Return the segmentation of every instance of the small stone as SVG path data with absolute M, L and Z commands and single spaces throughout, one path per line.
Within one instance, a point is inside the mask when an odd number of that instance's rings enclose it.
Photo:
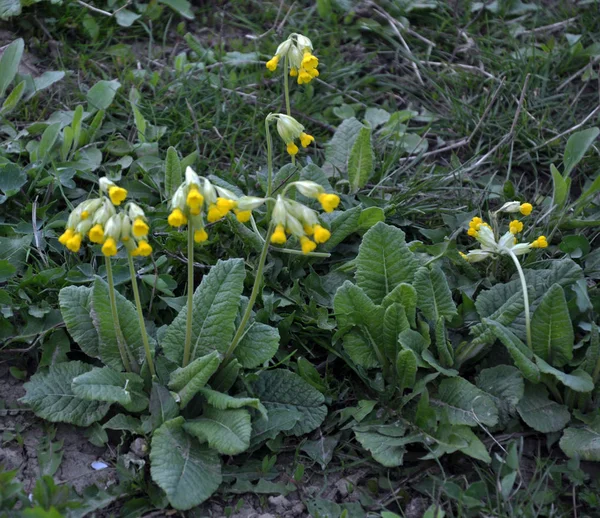
M 277 514 L 281 514 L 285 512 L 291 505 L 288 499 L 281 495 L 277 496 L 272 496 L 268 498 L 268 501 L 271 506 L 274 507 Z

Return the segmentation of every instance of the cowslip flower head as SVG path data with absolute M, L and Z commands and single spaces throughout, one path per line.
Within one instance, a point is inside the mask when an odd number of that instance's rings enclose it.
M 80 249 L 85 236 L 89 234 L 94 225 L 98 213 L 103 207 L 103 198 L 92 198 L 81 203 L 73 210 L 69 216 L 65 230 L 62 235 L 58 238 L 59 242 L 72 252 L 77 253 Z
M 278 47 L 273 58 L 266 62 L 266 67 L 272 72 L 276 70 L 281 59 L 287 59 L 290 76 L 297 78 L 297 84 L 309 84 L 314 78 L 319 76 L 318 68 L 319 60 L 313 53 L 313 46 L 311 40 L 307 37 L 297 33 L 293 33 L 283 42 Z
M 338 207 L 340 203 L 340 199 L 338 195 L 333 193 L 326 193 L 323 187 L 315 182 L 309 181 L 297 181 L 289 184 L 290 187 L 295 186 L 302 195 L 312 198 L 317 199 L 321 205 L 324 211 L 330 213 Z
M 504 204 L 497 212 L 514 213 L 520 213 L 525 216 L 530 215 L 533 209 L 532 204 L 528 203 L 521 203 L 517 201 L 512 201 Z
M 285 114 L 270 114 L 266 117 L 268 121 L 276 120 L 276 126 L 278 134 L 286 145 L 287 152 L 292 156 L 296 155 L 299 152 L 299 148 L 295 142 L 295 141 L 299 140 L 302 147 L 307 148 L 315 140 L 313 136 L 306 133 L 303 125 L 294 118 Z
M 126 198 L 128 193 L 126 189 L 118 186 L 112 181 L 105 177 L 99 179 L 100 190 L 108 195 L 111 201 L 115 206 L 119 206 Z

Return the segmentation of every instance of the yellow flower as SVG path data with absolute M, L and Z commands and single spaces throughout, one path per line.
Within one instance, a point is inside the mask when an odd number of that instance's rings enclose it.
M 287 151 L 289 155 L 294 156 L 298 153 L 299 149 L 295 143 L 294 142 L 290 142 L 288 143 L 287 144 Z
M 306 84 L 310 83 L 313 77 L 309 72 L 302 68 L 301 68 L 298 75 L 297 82 L 299 85 Z
M 127 195 L 127 190 L 121 187 L 115 186 L 111 186 L 108 190 L 109 196 L 112 202 L 115 206 L 119 206 L 125 199 Z
M 300 135 L 301 145 L 305 148 L 307 147 L 315 140 L 314 137 L 306 133 L 302 132 Z
M 88 236 L 91 242 L 98 244 L 102 244 L 104 241 L 104 232 L 103 228 L 101 224 L 95 224 L 90 230 L 88 234 Z
M 132 230 L 135 237 L 140 237 L 148 235 L 149 227 L 146 223 L 142 218 L 136 218 L 133 224 Z
M 295 67 L 291 67 L 290 72 L 290 76 L 293 77 L 297 77 L 298 73 L 298 71 Z
M 532 212 L 533 208 L 532 204 L 528 203 L 522 203 L 520 207 L 520 211 L 524 216 L 528 216 Z
M 251 218 L 252 212 L 249 210 L 237 210 L 236 208 L 235 213 L 238 221 L 242 223 L 244 223 L 248 222 Z
M 89 211 L 85 210 L 81 212 L 81 218 L 82 220 L 86 220 L 89 216 L 90 215 Z
M 287 239 L 283 225 L 277 225 L 275 230 L 272 235 L 270 241 L 274 244 L 281 244 L 279 245 L 285 244 Z
M 472 237 L 476 237 L 477 235 L 477 230 L 475 228 L 471 227 L 467 232 L 468 235 Z
M 74 233 L 70 239 L 66 242 L 66 246 L 70 251 L 75 252 L 75 253 L 79 251 L 81 244 L 82 238 L 81 234 L 77 233 Z
M 303 229 L 306 235 L 311 236 L 314 234 L 314 230 L 313 226 L 307 224 L 303 226 Z
M 275 71 L 278 65 L 280 59 L 278 55 L 276 55 L 266 63 L 266 68 L 267 68 L 271 71 Z
M 58 239 L 61 244 L 65 246 L 66 246 L 68 241 L 72 238 L 74 234 L 74 230 L 70 228 L 67 228 L 64 232 Z
M 208 239 L 208 235 L 205 229 L 199 229 L 194 231 L 194 240 L 196 243 L 200 243 L 204 242 Z
M 311 241 L 308 237 L 304 236 L 303 235 L 300 239 L 300 240 L 302 251 L 305 255 L 315 250 L 316 246 L 317 246 L 315 242 Z
M 168 224 L 174 227 L 178 227 L 187 224 L 187 218 L 183 212 L 180 209 L 176 208 L 171 213 L 168 218 Z
M 317 198 L 320 203 L 325 211 L 326 212 L 332 212 L 336 208 L 337 208 L 340 202 L 340 198 L 335 194 L 320 193 Z
M 138 246 L 132 253 L 132 255 L 139 256 L 149 256 L 152 252 L 152 248 L 147 241 L 143 240 L 139 241 Z
M 186 202 L 192 211 L 198 211 L 201 207 L 204 201 L 204 197 L 197 188 L 193 187 L 189 191 L 187 197 Z
M 314 238 L 315 242 L 319 244 L 324 243 L 330 239 L 331 235 L 330 231 L 320 225 L 315 225 L 314 230 Z
M 111 237 L 107 238 L 103 246 L 102 247 L 102 252 L 106 257 L 110 257 L 116 255 L 117 253 L 117 245 L 115 239 Z
M 223 217 L 224 217 L 226 213 L 224 214 L 215 204 L 211 204 L 208 209 L 207 218 L 208 221 L 212 223 L 217 221 Z
M 236 201 L 221 197 L 219 197 L 218 196 L 216 205 L 223 214 L 223 216 L 225 215 L 236 207 Z
M 549 245 L 548 244 L 546 237 L 542 235 L 532 242 L 531 245 L 532 248 L 545 248 Z
M 518 220 L 512 220 L 509 225 L 509 230 L 512 234 L 516 234 L 522 231 L 524 226 L 522 222 Z
M 305 51 L 304 56 L 302 60 L 302 68 L 306 69 L 307 71 L 310 70 L 315 69 L 318 65 L 318 59 L 316 56 L 312 55 L 310 51 Z

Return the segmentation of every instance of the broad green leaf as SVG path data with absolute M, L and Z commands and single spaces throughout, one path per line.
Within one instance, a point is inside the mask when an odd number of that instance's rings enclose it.
M 593 324 L 591 325 L 590 342 L 586 352 L 584 363 L 582 365 L 585 371 L 593 377 L 593 381 L 597 382 L 598 373 L 600 373 L 600 332 L 597 325 Z
M 242 397 L 235 397 L 207 388 L 202 388 L 199 392 L 204 396 L 209 404 L 213 407 L 220 410 L 233 409 L 238 409 L 247 406 L 259 410 L 261 414 L 267 416 L 267 411 L 258 398 Z
M 421 442 L 422 438 L 420 434 L 409 435 L 405 435 L 406 431 L 405 427 L 397 421 L 396 423 L 384 425 L 360 425 L 353 428 L 356 438 L 361 445 L 370 452 L 375 460 L 386 467 L 395 467 L 403 465 L 403 457 L 406 450 L 406 445 L 416 442 Z
M 69 286 L 60 290 L 59 295 L 59 301 L 61 312 L 67 328 L 72 338 L 80 347 L 84 353 L 91 357 L 99 357 L 99 337 L 90 315 L 91 305 L 92 289 L 85 286 Z
M 177 392 L 180 398 L 180 404 L 181 408 L 185 407 L 198 392 L 207 383 L 210 378 L 216 371 L 221 361 L 220 355 L 216 350 L 209 354 L 198 358 L 185 367 L 179 368 L 172 372 L 170 377 L 169 384 L 170 389 Z
M 211 387 L 217 391 L 225 392 L 231 389 L 236 381 L 242 368 L 238 360 L 234 358 L 229 361 L 226 365 L 221 367 L 211 380 Z
M 16 86 L 15 86 L 9 95 L 5 100 L 0 109 L 0 115 L 5 116 L 9 114 L 18 104 L 22 97 L 25 90 L 26 85 L 26 81 L 22 81 Z
M 574 133 L 569 137 L 566 145 L 563 159 L 564 173 L 564 177 L 567 178 L 575 167 L 581 160 L 585 154 L 592 145 L 597 137 L 600 133 L 600 129 L 596 127 L 592 127 L 585 130 Z
M 373 171 L 374 158 L 371 141 L 371 129 L 366 127 L 362 127 L 359 132 L 352 146 L 348 161 L 348 177 L 352 192 L 356 192 L 363 187 L 364 187 Z
M 142 16 L 134 12 L 127 9 L 118 9 L 115 13 L 115 18 L 119 26 L 124 27 L 130 27 L 137 20 Z
M 142 434 L 142 425 L 139 419 L 129 415 L 123 414 L 117 414 L 104 424 L 103 427 L 105 429 L 127 431 L 136 434 Z
M 552 163 L 550 167 L 552 176 L 553 184 L 553 202 L 559 210 L 565 203 L 567 199 L 569 193 L 568 184 L 556 167 Z
M 117 343 L 117 334 L 110 307 L 109 292 L 108 284 L 97 276 L 94 282 L 91 300 L 91 313 L 93 322 L 99 337 L 99 350 L 100 356 L 104 363 L 118 371 L 124 370 Z M 138 362 L 144 359 L 143 345 L 139 321 L 135 307 L 132 303 L 117 291 L 115 291 L 117 310 L 119 325 L 128 348 Z M 155 341 L 150 337 L 150 346 L 154 349 Z
M 46 163 L 52 158 L 50 153 L 58 137 L 61 127 L 61 123 L 55 123 L 48 126 L 44 131 L 37 150 L 37 160 L 40 160 L 42 164 Z
M 359 218 L 357 231 L 361 232 L 365 232 L 379 222 L 385 222 L 385 212 L 382 208 L 378 207 L 369 207 L 363 210 L 362 210 Z
M 194 15 L 191 9 L 191 3 L 187 0 L 159 0 L 159 2 L 163 4 L 168 6 L 180 15 L 185 18 L 189 20 L 194 20 Z
M 431 453 L 421 458 L 424 459 L 433 459 L 441 457 L 443 455 L 460 451 L 474 458 L 487 463 L 492 462 L 485 446 L 475 434 L 468 426 L 462 425 L 449 426 L 447 425 L 440 425 L 435 431 L 435 433 L 429 437 L 438 443 L 431 449 Z
M 209 498 L 218 488 L 222 480 L 220 460 L 217 453 L 205 446 L 200 445 L 197 440 L 186 433 L 183 429 L 184 420 L 181 416 L 163 424 L 159 429 L 155 431 L 152 439 L 150 457 L 152 479 L 166 494 L 170 504 L 177 510 L 188 510 L 198 505 Z
M 597 418 L 592 424 L 581 427 L 570 427 L 565 430 L 559 444 L 564 453 L 571 458 L 577 457 L 582 460 L 600 462 L 600 422 Z
M 110 403 L 95 401 L 88 401 L 76 396 L 71 389 L 71 383 L 73 379 L 91 370 L 93 366 L 77 361 L 52 365 L 46 373 L 40 372 L 34 374 L 24 386 L 26 394 L 20 401 L 29 405 L 38 416 L 48 421 L 55 422 L 63 422 L 85 427 L 103 418 L 109 410 Z
M 454 351 L 447 338 L 444 318 L 440 316 L 437 321 L 435 329 L 436 337 L 436 346 L 438 354 L 438 358 L 440 359 L 442 365 L 446 368 L 452 367 L 454 363 Z
M 397 385 L 398 391 L 401 395 L 406 388 L 412 388 L 415 382 L 417 370 L 417 360 L 415 354 L 410 349 L 406 349 L 399 352 L 396 359 Z
M 404 282 L 411 283 L 417 270 L 418 262 L 406 244 L 404 232 L 397 228 L 380 222 L 370 229 L 363 238 L 356 261 L 357 268 L 356 273 L 357 285 L 372 299 L 375 304 L 380 304 L 386 295 L 390 294 L 397 285 Z
M 324 251 L 329 252 L 331 251 L 347 237 L 357 231 L 359 219 L 362 212 L 362 206 L 356 206 L 349 210 L 343 211 L 335 211 L 333 214 L 333 218 L 330 222 L 331 238 L 322 246 Z
M 181 164 L 176 149 L 172 146 L 167 149 L 165 164 L 165 192 L 167 196 L 172 196 L 175 191 L 182 182 L 182 173 Z
M 88 111 L 92 112 L 98 110 L 106 110 L 111 105 L 118 90 L 120 89 L 121 85 L 118 80 L 107 81 L 105 80 L 101 80 L 94 85 L 87 93 L 86 97 L 88 104 Z
M 1 203 L 10 197 L 19 193 L 21 188 L 27 183 L 28 176 L 26 172 L 18 166 L 11 164 L 6 164 L 4 167 L 0 166 L 0 190 L 5 196 L 0 195 L 0 203 Z
M 152 387 L 149 405 L 151 426 L 154 431 L 164 423 L 173 419 L 179 415 L 179 408 L 174 398 L 169 390 L 163 386 L 155 382 L 153 382 Z
M 378 355 L 375 349 L 377 345 L 373 343 L 372 339 L 366 330 L 354 329 L 343 336 L 343 347 L 354 363 L 366 369 L 376 368 L 381 366 Z
M 200 418 L 184 423 L 184 430 L 198 439 L 201 443 L 207 442 L 211 448 L 225 455 L 236 455 L 248 449 L 252 427 L 250 413 L 246 410 L 242 409 L 224 410 L 207 407 Z
M 594 383 L 590 375 L 582 369 L 578 369 L 569 374 L 563 372 L 551 366 L 540 357 L 536 357 L 536 362 L 541 373 L 551 375 L 566 386 L 577 392 L 591 392 L 594 388 Z
M 326 160 L 337 170 L 345 176 L 348 166 L 348 162 L 353 145 L 360 131 L 364 126 L 356 118 L 352 117 L 343 121 L 337 129 L 333 137 L 326 147 Z
M 343 285 L 337 290 L 334 299 L 334 309 L 339 328 L 343 330 L 355 326 L 367 326 L 377 319 L 374 317 L 379 313 L 384 314 L 366 294 L 361 288 L 349 281 L 345 281 Z
M 118 372 L 108 367 L 94 368 L 90 371 L 77 376 L 72 381 L 71 389 L 76 396 L 86 400 L 91 400 L 104 401 L 110 403 L 118 403 L 122 405 L 127 405 L 131 403 L 132 399 L 131 390 L 135 389 L 141 390 L 143 386 L 143 380 L 137 375 L 133 373 L 124 373 Z
M 495 426 L 498 421 L 498 410 L 491 397 L 487 394 L 461 377 L 442 380 L 438 390 L 437 398 L 430 401 L 439 409 L 441 414 L 450 424 L 457 425 L 478 426 L 482 424 L 488 426 Z
M 393 358 L 397 357 L 399 348 L 399 338 L 400 333 L 410 328 L 404 307 L 398 303 L 392 303 L 385 311 L 383 322 L 383 353 L 389 358 Z
M 525 423 L 535 430 L 544 433 L 548 433 L 561 431 L 570 420 L 570 414 L 568 408 L 549 399 L 547 390 L 543 385 L 526 383 L 524 395 L 519 402 L 517 406 L 517 411 Z
M 483 322 L 490 326 L 494 334 L 505 346 L 508 350 L 515 363 L 525 378 L 533 383 L 538 383 L 540 380 L 540 374 L 538 366 L 532 361 L 533 357 L 533 353 L 507 328 L 498 322 L 488 319 L 484 319 Z
M 499 411 L 499 425 L 506 425 L 510 418 L 516 414 L 516 406 L 523 396 L 525 384 L 522 376 L 519 370 L 513 366 L 505 365 L 498 365 L 498 366 L 482 370 L 478 376 L 476 383 L 479 388 L 491 396 Z
M 279 408 L 271 408 L 268 412 L 268 419 L 262 416 L 254 421 L 252 425 L 251 447 L 255 447 L 268 440 L 273 439 L 281 432 L 289 432 L 298 425 L 303 416 L 301 412 L 291 407 L 281 407 Z
M 224 353 L 229 345 L 235 331 L 235 321 L 238 311 L 245 276 L 244 261 L 240 259 L 230 259 L 225 261 L 219 261 L 203 279 L 193 296 L 192 343 L 192 360 L 216 350 Z M 185 341 L 186 318 L 188 309 L 186 305 L 170 325 L 162 341 L 162 346 L 166 356 L 177 364 L 181 365 L 183 358 L 183 349 Z
M 544 296 L 533 314 L 531 322 L 532 344 L 534 353 L 555 367 L 560 367 L 568 363 L 573 357 L 574 333 L 563 289 L 559 284 L 553 284 Z
M 22 5 L 21 0 L 0 0 L 0 20 L 4 20 L 14 16 L 20 15 L 22 11 Z M 2 73 L 1 69 L 0 73 Z
M 301 418 L 289 432 L 294 435 L 300 435 L 308 433 L 317 428 L 323 421 L 327 413 L 324 396 L 299 376 L 287 370 L 276 369 L 261 372 L 252 386 L 255 395 L 267 409 L 270 415 L 271 411 L 284 410 L 301 414 Z
M 73 152 L 79 148 L 82 131 L 83 109 L 83 105 L 78 105 L 74 112 L 73 119 L 71 126 L 73 133 L 73 141 L 72 146 Z
M 64 127 L 62 141 L 60 153 L 62 161 L 66 161 L 71 150 L 73 142 L 74 136 L 73 130 L 70 126 Z
M 48 88 L 52 85 L 63 79 L 65 75 L 65 71 L 47 71 L 31 80 L 27 79 L 27 88 L 25 100 L 28 100 L 35 96 L 39 92 Z
M 419 308 L 430 322 L 436 323 L 440 317 L 450 319 L 457 315 L 457 311 L 454 303 L 452 299 L 452 295 L 445 277 L 444 273 L 437 267 L 430 269 L 426 267 L 420 267 L 416 272 L 413 285 L 417 293 L 418 300 L 417 304 Z
M 413 286 L 405 283 L 401 283 L 394 288 L 389 294 L 385 296 L 382 302 L 382 307 L 386 308 L 395 303 L 401 304 L 404 308 L 408 319 L 412 327 L 416 327 L 417 292 Z
M 399 336 L 399 343 L 402 349 L 412 350 L 417 358 L 417 365 L 421 367 L 426 367 L 425 363 L 419 360 L 422 354 L 426 349 L 427 345 L 422 335 L 416 331 L 409 329 L 402 332 Z
M 272 358 L 278 350 L 280 337 L 277 329 L 268 325 L 257 322 L 253 322 L 247 328 L 235 351 L 235 356 L 243 366 L 248 369 L 256 368 Z
M 19 38 L 6 47 L 0 59 L 0 98 L 4 97 L 5 92 L 13 80 L 18 71 L 18 67 L 24 50 L 24 39 Z M 0 10 L 0 17 L 4 15 Z
M 444 367 L 428 348 L 422 351 L 421 357 L 426 364 L 427 365 L 434 368 L 436 371 L 449 377 L 454 377 L 458 376 L 459 372 L 455 369 L 449 368 Z

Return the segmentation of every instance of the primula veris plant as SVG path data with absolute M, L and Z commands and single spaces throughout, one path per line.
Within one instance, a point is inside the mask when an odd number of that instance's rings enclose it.
M 312 79 L 319 76 L 319 72 L 317 69 L 319 63 L 318 59 L 313 53 L 313 46 L 311 40 L 304 35 L 293 33 L 286 40 L 279 45 L 272 59 L 267 62 L 266 66 L 270 71 L 274 72 L 277 68 L 282 58 L 284 61 L 283 66 L 284 74 L 287 74 L 289 68 L 289 75 L 296 78 L 299 85 L 310 83 Z

